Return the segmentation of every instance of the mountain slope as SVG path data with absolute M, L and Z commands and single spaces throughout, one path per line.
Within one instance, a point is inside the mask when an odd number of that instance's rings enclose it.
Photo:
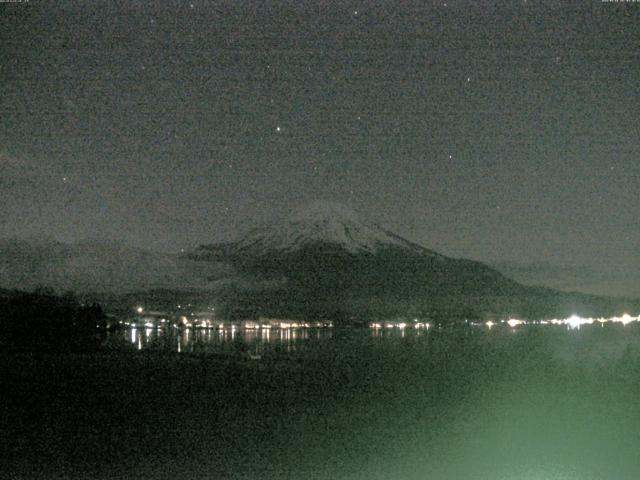
M 511 297 L 523 294 L 526 288 L 481 263 L 468 260 L 449 258 L 400 237 L 370 222 L 361 220 L 353 211 L 332 202 L 315 202 L 271 223 L 253 228 L 233 242 L 201 246 L 192 255 L 193 259 L 228 262 L 245 275 L 263 279 L 280 279 L 284 284 L 280 296 L 258 300 L 255 293 L 241 301 L 244 305 L 261 303 L 254 308 L 269 310 L 273 313 L 284 312 L 290 309 L 296 313 L 307 311 L 315 312 L 327 305 L 332 306 L 327 310 L 334 313 L 348 305 L 359 305 L 360 312 L 370 304 L 378 304 L 383 310 L 392 305 L 433 305 L 437 299 L 471 297 Z M 270 307 L 274 302 L 280 307 L 274 309 Z
M 623 265 L 607 263 L 603 264 L 598 267 L 579 265 L 558 265 L 545 262 L 520 263 L 503 261 L 492 263 L 491 267 L 524 285 L 539 285 L 565 291 L 575 291 L 597 295 L 606 295 L 614 297 L 640 298 L 640 272 L 636 266 L 627 264 Z
M 193 258 L 227 260 L 242 270 L 257 273 L 284 275 L 291 280 L 303 281 L 306 277 L 316 285 L 324 279 L 343 284 L 347 282 L 374 288 L 400 283 L 405 284 L 419 284 L 424 289 L 433 289 L 444 283 L 450 288 L 463 289 L 472 285 L 477 278 L 477 288 L 482 289 L 489 283 L 498 284 L 507 289 L 519 288 L 517 284 L 496 271 L 478 262 L 449 258 L 409 241 L 357 216 L 352 210 L 334 202 L 314 202 L 272 223 L 253 228 L 233 242 L 198 247 Z
M 447 257 L 402 238 L 370 222 L 362 220 L 350 209 L 332 202 L 315 202 L 274 221 L 251 229 L 231 242 L 201 246 L 189 255 L 193 260 L 227 262 L 246 278 L 272 282 L 267 290 L 234 288 L 222 296 L 228 316 L 289 316 L 307 318 L 366 319 L 395 316 L 432 318 L 444 321 L 459 318 L 503 318 L 511 315 L 532 318 L 619 313 L 630 305 L 619 305 L 610 299 L 582 294 L 558 292 L 548 288 L 524 286 L 483 263 Z

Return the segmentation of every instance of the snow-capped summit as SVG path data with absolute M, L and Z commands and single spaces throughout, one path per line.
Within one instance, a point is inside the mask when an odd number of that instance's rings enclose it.
M 353 210 L 339 203 L 327 201 L 315 201 L 294 210 L 288 215 L 267 225 L 253 228 L 234 245 L 237 250 L 255 254 L 273 251 L 293 252 L 314 244 L 329 244 L 341 248 L 350 253 L 375 253 L 382 249 L 391 247 L 409 249 L 415 253 L 432 254 L 434 253 L 387 231 L 375 224 L 362 219 Z

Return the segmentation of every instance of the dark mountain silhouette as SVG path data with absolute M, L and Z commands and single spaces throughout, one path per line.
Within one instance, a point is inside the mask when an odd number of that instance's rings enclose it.
M 367 318 L 374 316 L 405 315 L 439 318 L 478 318 L 509 315 L 535 317 L 591 310 L 601 312 L 614 307 L 609 300 L 593 296 L 557 292 L 546 288 L 524 286 L 480 262 L 447 257 L 409 241 L 359 217 L 345 206 L 329 202 L 315 202 L 279 220 L 252 229 L 232 242 L 202 246 L 190 255 L 191 259 L 229 263 L 244 276 L 277 283 L 264 291 L 245 292 L 242 288 L 231 289 L 223 294 L 230 316 L 289 315 L 307 317 Z
M 112 312 L 127 312 L 131 302 L 144 301 L 162 308 L 170 308 L 180 303 L 218 305 L 222 313 L 229 317 L 283 316 L 301 318 L 328 318 L 349 321 L 398 316 L 449 319 L 503 318 L 510 315 L 535 318 L 576 314 L 601 315 L 632 309 L 632 301 L 558 291 L 548 288 L 523 285 L 481 262 L 447 257 L 403 238 L 373 223 L 363 220 L 345 206 L 329 202 L 314 202 L 279 219 L 250 229 L 234 241 L 201 246 L 188 253 L 174 254 L 152 252 L 111 241 L 93 241 L 68 244 L 49 239 L 0 239 L 0 288 L 31 290 L 40 286 L 53 287 L 57 293 L 73 290 L 88 300 L 99 302 Z

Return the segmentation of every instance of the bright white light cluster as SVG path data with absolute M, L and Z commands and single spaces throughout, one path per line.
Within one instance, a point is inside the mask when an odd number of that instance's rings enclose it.
M 587 324 L 591 324 L 595 321 L 591 318 L 584 318 L 574 315 L 565 320 L 563 323 L 572 329 L 580 328 L 583 325 Z
M 634 322 L 640 321 L 640 316 L 632 316 L 626 313 L 618 317 L 603 318 L 581 317 L 577 315 L 573 315 L 565 319 L 556 319 L 536 321 L 526 321 L 512 318 L 501 322 L 508 324 L 512 329 L 520 325 L 533 324 L 550 325 L 565 325 L 571 329 L 578 329 L 584 325 L 590 325 L 596 322 L 601 324 L 608 323 L 620 323 L 624 325 Z M 496 324 L 491 321 L 486 321 L 485 325 L 490 328 Z
M 431 326 L 431 324 L 427 322 L 419 322 L 416 318 L 412 324 L 404 322 L 388 322 L 384 323 L 378 322 L 373 322 L 368 325 L 372 329 L 380 329 L 385 328 L 390 329 L 397 328 L 402 330 L 403 329 L 412 327 L 416 329 L 429 329 Z
M 640 322 L 640 316 L 632 316 L 626 313 L 618 317 L 603 318 L 581 317 L 576 314 L 564 319 L 538 320 L 534 321 L 511 318 L 505 320 L 495 321 L 489 320 L 483 323 L 471 322 L 465 324 L 479 326 L 483 325 L 490 329 L 499 324 L 505 324 L 514 329 L 519 326 L 524 325 L 563 325 L 570 329 L 578 329 L 584 325 L 590 325 L 596 323 L 620 323 L 623 325 L 627 325 L 633 322 Z M 411 326 L 417 329 L 429 329 L 432 324 L 420 322 L 415 318 L 413 323 L 397 322 L 393 321 L 381 322 L 373 322 L 369 324 L 370 328 L 375 330 L 384 329 L 398 329 L 403 330 Z

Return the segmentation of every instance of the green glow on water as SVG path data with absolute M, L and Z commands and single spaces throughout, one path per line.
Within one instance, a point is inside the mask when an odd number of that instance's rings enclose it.
M 576 331 L 560 327 L 480 328 L 373 336 L 369 330 L 335 331 L 331 337 L 302 337 L 294 349 L 263 350 L 261 359 L 211 356 L 205 350 L 189 354 L 146 350 L 81 357 L 53 357 L 38 365 L 38 358 L 6 358 L 5 384 L 32 385 L 19 379 L 36 378 L 48 384 L 36 409 L 42 422 L 30 431 L 24 427 L 31 421 L 16 403 L 4 407 L 12 425 L 6 438 L 15 438 L 19 447 L 12 460 L 16 472 L 31 468 L 66 474 L 68 478 L 143 478 L 379 479 L 576 480 L 639 479 L 640 412 L 640 325 L 587 325 Z M 29 445 L 47 445 L 48 450 L 37 453 Z M 89 467 L 95 476 L 82 476 Z

